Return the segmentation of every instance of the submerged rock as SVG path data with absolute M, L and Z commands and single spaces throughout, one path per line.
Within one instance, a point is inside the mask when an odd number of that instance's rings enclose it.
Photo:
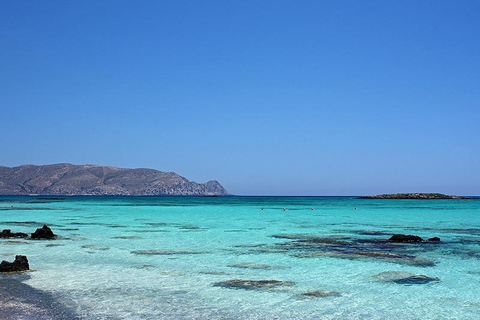
M 235 289 L 257 290 L 262 289 L 273 289 L 279 287 L 292 286 L 296 283 L 288 281 L 268 280 L 248 280 L 234 279 L 226 281 L 214 283 L 213 286 Z
M 2 261 L 0 264 L 0 272 L 18 272 L 25 271 L 29 270 L 29 265 L 27 257 L 22 255 L 17 255 L 15 258 L 14 262 Z
M 418 284 L 426 284 L 432 282 L 440 281 L 440 279 L 435 277 L 429 277 L 425 275 L 417 275 L 406 272 L 399 272 L 389 271 L 387 272 L 383 272 L 378 274 L 373 277 L 377 280 L 385 282 L 390 282 L 398 284 L 405 284 L 409 285 Z
M 17 233 L 12 233 L 10 229 L 4 229 L 0 234 L 0 238 L 24 238 L 28 237 L 28 234 L 19 232 Z
M 257 269 L 266 270 L 277 269 L 280 267 L 273 267 L 269 265 L 263 264 L 259 264 L 243 263 L 239 263 L 237 264 L 231 264 L 227 266 L 230 267 L 234 268 L 253 269 Z
M 31 239 L 53 239 L 57 237 L 47 225 L 45 225 L 41 228 L 38 228 L 35 232 L 31 234 Z
M 417 284 L 425 284 L 434 281 L 440 281 L 440 279 L 438 278 L 433 278 L 423 275 L 414 275 L 401 279 L 393 280 L 394 283 L 401 284 L 410 284 L 408 285 Z

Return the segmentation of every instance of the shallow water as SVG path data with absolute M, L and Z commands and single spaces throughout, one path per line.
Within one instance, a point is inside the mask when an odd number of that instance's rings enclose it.
M 478 292 L 480 281 L 480 200 L 371 200 L 342 197 L 222 197 L 215 198 L 183 197 L 0 197 L 0 229 L 29 233 L 46 223 L 60 237 L 56 240 L 0 239 L 0 254 L 4 260 L 13 261 L 15 254 L 27 255 L 33 272 L 16 281 L 36 295 L 24 295 L 37 298 L 41 293 L 57 302 L 50 314 L 73 314 L 80 319 L 398 319 L 477 319 L 480 312 L 480 296 Z M 398 233 L 417 235 L 425 239 L 438 236 L 442 242 L 398 244 L 387 242 L 390 236 Z M 0 275 L 0 282 L 7 292 L 12 286 L 12 275 Z M 10 302 L 20 301 L 22 294 L 11 295 Z M 244 282 L 228 282 L 236 279 Z

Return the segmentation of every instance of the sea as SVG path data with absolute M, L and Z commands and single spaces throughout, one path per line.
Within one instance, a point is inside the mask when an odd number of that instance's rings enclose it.
M 2 196 L 0 200 L 0 228 L 29 234 L 46 224 L 58 236 L 55 240 L 0 239 L 0 260 L 14 261 L 16 255 L 26 255 L 32 270 L 22 273 L 0 274 L 0 319 L 281 319 L 480 319 L 480 200 L 386 200 L 349 197 L 82 197 Z M 426 241 L 394 242 L 388 240 L 395 234 L 417 235 Z

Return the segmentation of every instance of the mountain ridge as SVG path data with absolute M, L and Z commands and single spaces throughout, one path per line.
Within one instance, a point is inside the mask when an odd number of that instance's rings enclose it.
M 68 163 L 59 163 L 46 165 L 22 165 L 15 167 L 0 166 L 0 195 L 132 195 L 190 195 L 194 196 L 201 195 L 230 195 L 226 189 L 216 180 L 212 180 L 205 183 L 198 183 L 190 181 L 174 172 L 166 172 L 145 168 L 138 168 L 132 169 L 88 164 L 82 165 L 76 165 Z

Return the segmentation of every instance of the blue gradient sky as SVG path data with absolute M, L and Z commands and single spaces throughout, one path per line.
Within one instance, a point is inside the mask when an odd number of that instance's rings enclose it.
M 131 168 L 144 167 L 176 172 L 198 183 L 217 178 L 231 193 L 249 195 L 358 195 L 392 192 L 438 192 L 480 196 L 480 1 L 357 0 L 303 1 L 118 1 L 51 1 L 0 1 L 0 106 L 1 114 L 0 165 L 68 163 L 106 165 Z

